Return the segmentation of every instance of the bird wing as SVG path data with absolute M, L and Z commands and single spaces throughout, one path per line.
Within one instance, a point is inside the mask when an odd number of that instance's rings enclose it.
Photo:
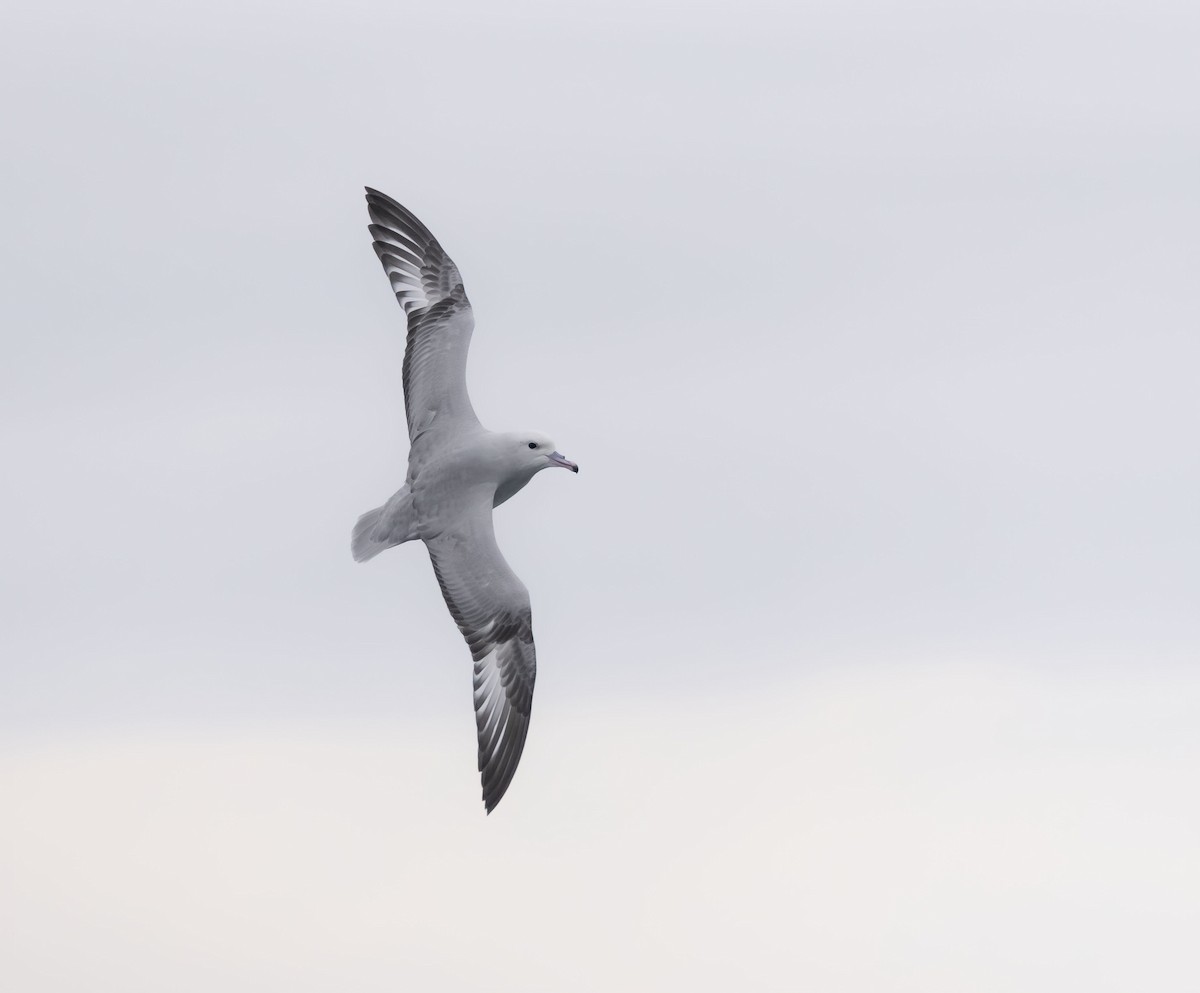
M 426 540 L 436 576 L 447 605 L 471 651 L 474 662 L 474 699 L 478 744 L 478 767 L 481 775 L 483 800 L 489 814 L 504 795 L 519 763 L 527 733 L 536 673 L 536 660 L 528 592 L 502 556 L 495 539 L 490 501 L 467 510 L 453 526 Z
M 429 231 L 410 211 L 389 197 L 368 187 L 367 198 L 374 247 L 406 316 L 408 329 L 402 377 L 410 442 L 417 461 L 439 438 L 453 435 L 479 424 L 469 399 L 465 375 L 468 351 L 474 324 L 473 311 L 456 266 Z

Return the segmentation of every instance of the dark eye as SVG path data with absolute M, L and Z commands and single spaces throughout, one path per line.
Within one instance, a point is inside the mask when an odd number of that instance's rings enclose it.
M 536 442 L 529 442 L 528 444 L 528 448 L 531 449 L 536 449 L 538 446 Z

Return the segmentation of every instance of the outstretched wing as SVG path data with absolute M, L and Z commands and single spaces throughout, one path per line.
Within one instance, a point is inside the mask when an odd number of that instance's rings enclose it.
M 527 733 L 536 672 L 536 663 L 528 590 L 511 570 L 496 544 L 490 502 L 468 512 L 455 526 L 426 541 L 442 594 L 471 651 L 474 662 L 474 698 L 478 743 L 478 762 L 485 806 L 489 814 L 504 795 L 519 763 Z
M 426 228 L 409 210 L 385 195 L 367 187 L 367 199 L 374 247 L 407 318 L 408 330 L 402 377 L 410 441 L 416 454 L 439 436 L 455 433 L 478 423 L 467 393 L 465 371 L 474 318 L 457 267 Z

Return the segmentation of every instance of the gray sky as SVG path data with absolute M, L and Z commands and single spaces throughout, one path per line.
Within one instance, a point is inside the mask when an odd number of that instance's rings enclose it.
M 1199 13 L 1185 3 L 749 4 L 177 4 L 18 5 L 0 42 L 3 117 L 0 426 L 1 489 L 0 786 L 18 811 L 0 824 L 0 946 L 22 990 L 380 989 L 643 989 L 814 988 L 833 992 L 1191 988 L 1183 944 L 1196 929 L 1200 658 L 1200 458 L 1197 454 L 1200 289 Z M 583 471 L 541 477 L 497 515 L 501 547 L 532 592 L 540 663 L 535 719 L 520 772 L 495 816 L 478 805 L 467 656 L 419 546 L 356 567 L 347 551 L 350 524 L 403 481 L 402 315 L 369 248 L 362 185 L 378 186 L 422 216 L 460 266 L 477 313 L 470 386 L 485 424 L 546 431 Z M 482 905 L 513 915 L 488 929 Z

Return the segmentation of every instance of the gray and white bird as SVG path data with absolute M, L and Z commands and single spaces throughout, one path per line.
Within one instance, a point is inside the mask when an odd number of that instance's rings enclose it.
M 383 505 L 360 516 L 352 532 L 352 555 L 363 562 L 392 546 L 418 538 L 426 544 L 443 597 L 471 651 L 474 664 L 474 701 L 483 802 L 489 814 L 506 792 L 517 767 L 527 735 L 536 670 L 529 594 L 500 553 L 494 534 L 492 510 L 522 489 L 537 472 L 554 466 L 579 471 L 544 435 L 534 432 L 493 432 L 480 425 L 467 394 L 465 371 L 474 318 L 459 271 L 428 229 L 406 208 L 378 191 L 366 188 L 373 245 L 407 318 L 407 339 L 402 375 L 410 447 L 406 484 Z

